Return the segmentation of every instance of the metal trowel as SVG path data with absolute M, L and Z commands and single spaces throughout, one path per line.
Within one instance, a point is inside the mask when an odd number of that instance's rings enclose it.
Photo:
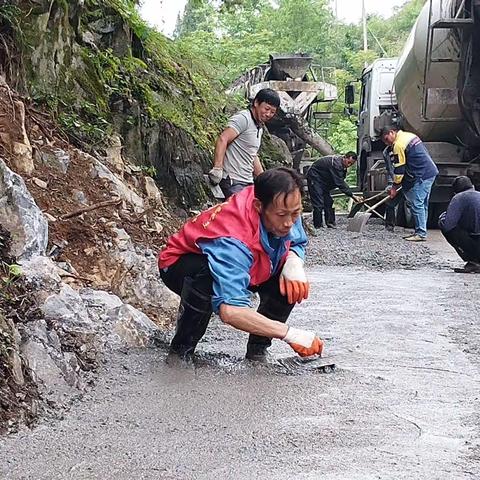
M 212 184 L 209 178 L 208 174 L 204 174 L 203 176 L 206 183 L 210 189 L 214 197 L 218 200 L 223 200 L 226 198 L 225 197 L 219 185 L 216 185 Z
M 332 373 L 335 371 L 336 365 L 331 358 L 327 357 L 321 357 L 317 355 L 307 357 L 298 357 L 300 356 L 289 357 L 277 360 L 279 364 L 289 370 L 294 371 L 302 370 L 303 371 L 309 371 L 323 373 Z

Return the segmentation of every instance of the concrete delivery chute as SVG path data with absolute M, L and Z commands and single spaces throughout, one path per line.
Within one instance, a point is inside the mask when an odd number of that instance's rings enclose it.
M 307 120 L 312 105 L 322 102 L 329 104 L 337 99 L 337 88 L 328 69 L 322 68 L 316 72 L 312 61 L 312 57 L 306 54 L 291 54 L 287 55 L 270 55 L 269 62 L 257 66 L 238 78 L 227 90 L 228 94 L 239 92 L 243 92 L 248 100 L 252 101 L 258 91 L 264 88 L 270 88 L 278 92 L 281 100 L 281 104 L 277 116 L 268 123 L 267 127 L 270 132 L 284 140 L 292 153 L 294 167 L 298 169 L 300 165 L 301 157 L 297 152 L 303 153 L 304 144 L 309 144 L 322 155 L 332 154 L 333 150 L 327 142 L 310 127 Z

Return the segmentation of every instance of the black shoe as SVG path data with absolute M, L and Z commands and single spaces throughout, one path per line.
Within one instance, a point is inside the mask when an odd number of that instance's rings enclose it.
M 170 347 L 170 349 L 166 359 L 166 363 L 170 366 L 192 366 L 194 363 L 194 348 L 190 347 L 182 351 Z
M 473 262 L 467 262 L 463 268 L 454 268 L 454 272 L 459 273 L 480 273 L 480 264 Z
M 326 224 L 327 228 L 335 229 L 337 228 L 335 224 L 329 223 Z
M 246 353 L 245 358 L 251 361 L 255 361 L 259 362 L 268 363 L 272 360 L 272 357 L 268 351 L 268 347 L 261 345 L 252 344 L 248 344 Z

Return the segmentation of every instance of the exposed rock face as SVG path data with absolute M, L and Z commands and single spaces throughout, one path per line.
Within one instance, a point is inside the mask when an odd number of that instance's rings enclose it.
M 140 306 L 144 311 L 149 313 L 160 322 L 165 320 L 173 317 L 178 307 L 178 297 L 166 288 L 160 279 L 158 273 L 157 259 L 155 253 L 148 249 L 135 248 L 129 238 L 123 237 L 115 254 L 118 267 L 115 280 L 113 284 L 116 293 L 122 297 L 128 303 Z
M 96 142 L 110 160 L 119 167 L 120 152 L 133 163 L 156 168 L 155 180 L 165 188 L 165 192 L 188 208 L 200 206 L 211 193 L 202 180 L 211 163 L 215 140 L 222 124 L 222 96 L 207 90 L 212 88 L 205 79 L 196 85 L 196 78 L 180 60 L 171 55 L 171 44 L 159 34 L 152 32 L 147 40 L 139 38 L 127 12 L 133 8 L 133 2 L 86 2 L 79 0 L 64 2 L 52 2 L 48 0 L 16 0 L 21 13 L 19 20 L 22 31 L 22 59 L 26 68 L 12 71 L 6 79 L 22 93 L 41 99 L 55 97 L 62 112 L 62 120 L 74 139 L 84 146 L 89 144 L 89 131 L 102 136 L 102 130 L 113 130 L 120 142 L 103 146 L 103 138 Z M 32 147 L 19 139 L 17 144 L 32 156 Z M 21 171 L 32 174 L 32 162 Z
M 72 398 L 82 392 L 86 385 L 86 373 L 97 365 L 106 352 L 122 348 L 152 347 L 165 342 L 164 335 L 157 325 L 144 314 L 130 305 L 126 304 L 118 297 L 108 293 L 87 288 L 77 291 L 62 283 L 60 291 L 47 297 L 41 307 L 45 319 L 27 323 L 22 327 L 22 338 L 17 347 L 38 385 L 43 398 L 58 405 L 63 405 L 70 402 Z M 18 381 L 22 382 L 20 357 L 16 354 L 12 358 L 12 362 L 18 375 Z
M 262 144 L 259 153 L 262 162 L 266 168 L 272 168 L 281 166 L 292 167 L 292 155 L 285 141 L 280 138 L 265 131 L 262 140 Z
M 27 189 L 24 180 L 17 174 L 8 168 L 4 161 L 0 159 L 0 224 L 11 233 L 12 237 L 11 253 L 20 260 L 29 258 L 36 255 L 44 255 L 48 241 L 48 224 L 46 220 Z
M 6 433 L 14 429 L 16 421 L 20 421 L 27 424 L 31 422 L 37 413 L 38 405 L 38 393 L 36 385 L 32 379 L 30 370 L 28 369 L 22 356 L 21 346 L 21 337 L 12 321 L 7 319 L 0 313 L 0 434 Z
M 92 159 L 94 165 L 94 169 L 91 173 L 94 178 L 97 176 L 102 179 L 106 179 L 111 183 L 113 192 L 115 194 L 120 198 L 133 206 L 136 213 L 143 213 L 144 209 L 144 204 L 143 200 L 139 195 L 129 188 L 115 175 L 99 161 L 95 159 Z
M 58 148 L 55 148 L 50 151 L 45 150 L 37 151 L 40 158 L 40 162 L 46 166 L 50 167 L 59 171 L 64 174 L 67 173 L 70 162 L 70 155 L 63 150 Z

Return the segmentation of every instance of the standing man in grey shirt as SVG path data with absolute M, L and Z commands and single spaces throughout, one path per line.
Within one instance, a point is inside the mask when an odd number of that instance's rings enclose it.
M 264 171 L 257 154 L 260 147 L 264 124 L 270 120 L 275 115 L 280 104 L 280 98 L 277 92 L 271 89 L 262 89 L 257 94 L 250 109 L 239 112 L 230 118 L 226 129 L 220 135 L 216 143 L 213 168 L 209 172 L 210 181 L 215 185 L 219 184 L 226 199 L 235 193 L 252 184 L 255 177 Z

